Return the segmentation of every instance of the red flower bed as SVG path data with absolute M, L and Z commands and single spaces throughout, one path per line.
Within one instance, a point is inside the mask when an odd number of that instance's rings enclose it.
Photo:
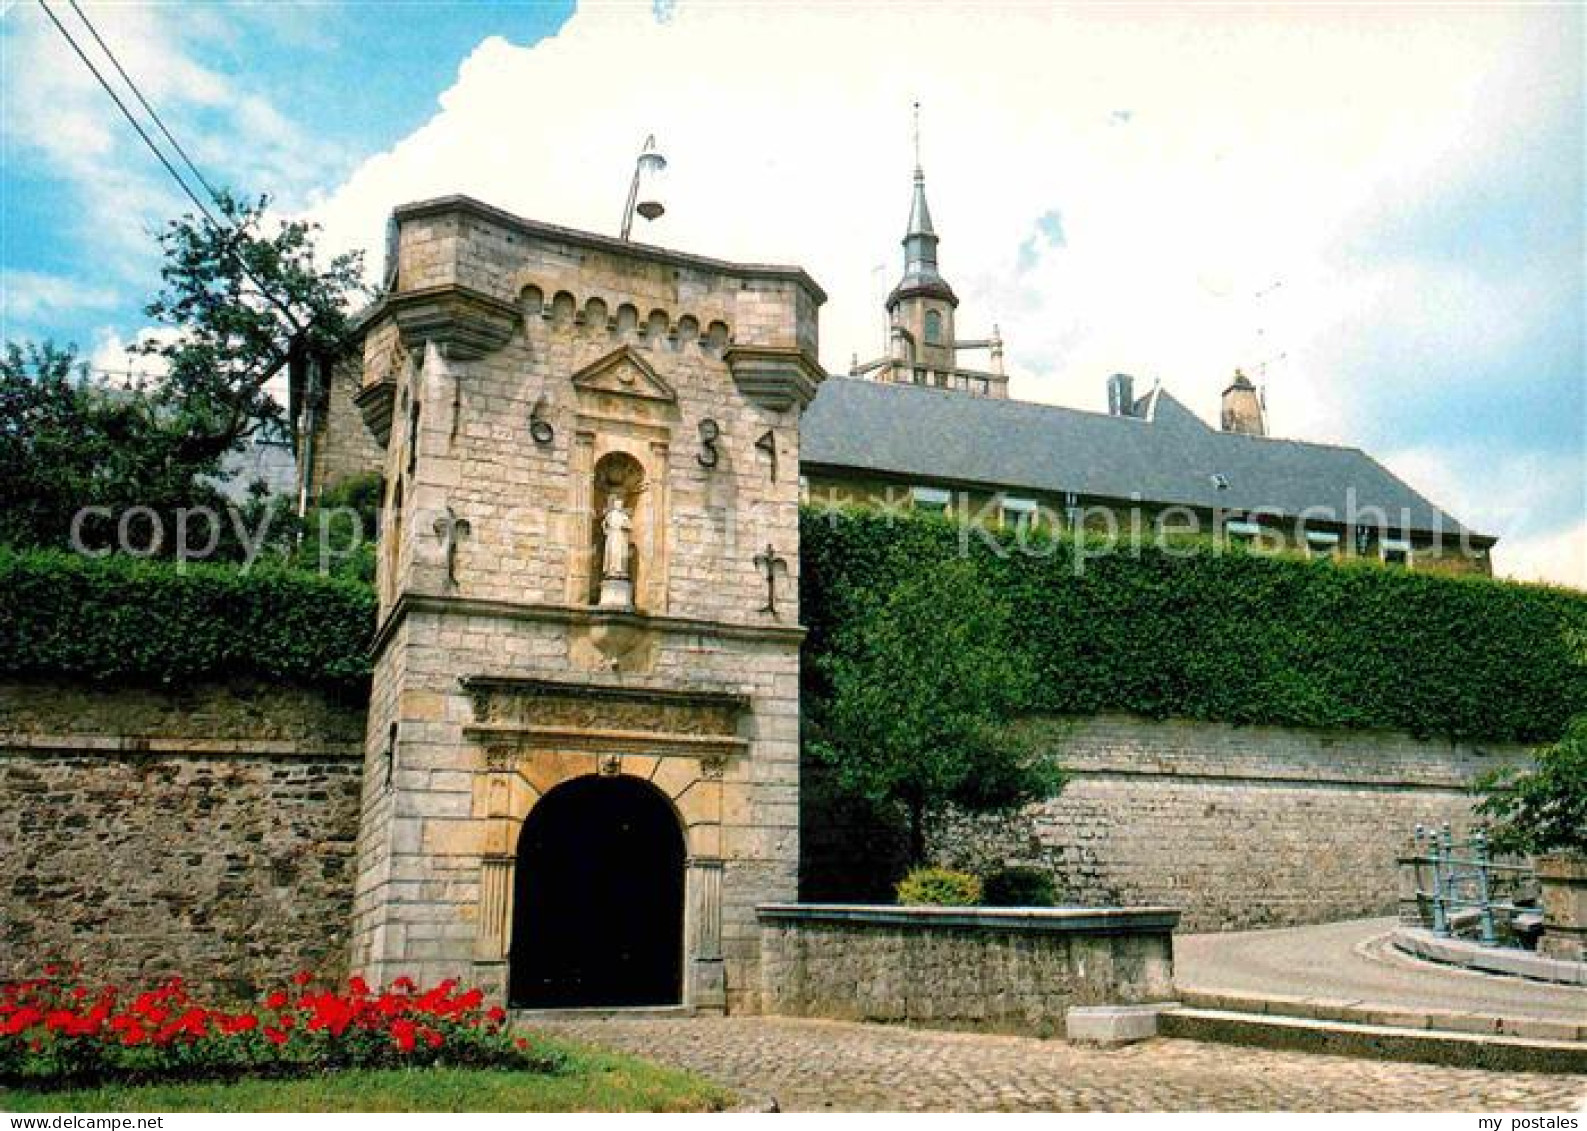
M 269 993 L 257 1007 L 233 1012 L 193 1003 L 178 978 L 145 992 L 127 993 L 114 986 L 90 988 L 52 966 L 41 977 L 0 985 L 0 1083 L 40 1086 L 108 1080 L 205 1079 L 252 1075 L 296 1075 L 327 1069 L 443 1065 L 555 1071 L 563 1065 L 562 1053 L 509 1033 L 505 1011 L 484 1006 L 481 990 L 461 990 L 454 979 L 425 990 L 400 977 L 388 988 L 377 991 L 355 976 L 341 989 L 318 988 L 307 971 L 294 977 L 291 985 Z

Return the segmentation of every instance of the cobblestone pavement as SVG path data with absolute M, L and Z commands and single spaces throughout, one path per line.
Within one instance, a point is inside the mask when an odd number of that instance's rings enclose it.
M 1114 1050 L 1088 1049 L 1031 1038 L 921 1030 L 871 1024 L 753 1017 L 749 1018 L 610 1019 L 536 1022 L 537 1029 L 690 1069 L 749 1095 L 773 1096 L 784 1111 L 856 1110 L 1097 1111 L 1197 1110 L 1352 1111 L 1582 1110 L 1587 1107 L 1587 1077 L 1500 1073 L 1159 1039 Z

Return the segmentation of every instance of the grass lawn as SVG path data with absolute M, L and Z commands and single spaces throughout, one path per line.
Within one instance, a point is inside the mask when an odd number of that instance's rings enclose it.
M 694 1112 L 719 1110 L 735 1102 L 730 1092 L 691 1074 L 622 1055 L 564 1045 L 571 1052 L 569 1067 L 557 1074 L 445 1068 L 344 1072 L 303 1079 L 99 1087 L 68 1091 L 0 1090 L 0 1112 L 379 1112 L 432 1111 L 499 1112 L 538 1111 L 643 1111 Z

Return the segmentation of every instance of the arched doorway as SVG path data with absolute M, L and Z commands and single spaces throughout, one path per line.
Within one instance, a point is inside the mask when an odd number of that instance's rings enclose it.
M 510 970 L 510 1001 L 519 1007 L 542 1008 L 676 1004 L 681 1003 L 685 848 L 681 829 L 668 801 L 651 785 L 634 777 L 582 777 L 553 788 L 535 805 L 523 827 L 518 845 Z

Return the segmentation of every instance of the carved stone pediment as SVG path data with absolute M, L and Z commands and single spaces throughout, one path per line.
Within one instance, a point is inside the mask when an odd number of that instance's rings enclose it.
M 571 377 L 575 388 L 582 391 L 633 397 L 641 399 L 671 403 L 676 401 L 676 392 L 651 366 L 642 356 L 630 347 L 624 346 L 578 371 Z

